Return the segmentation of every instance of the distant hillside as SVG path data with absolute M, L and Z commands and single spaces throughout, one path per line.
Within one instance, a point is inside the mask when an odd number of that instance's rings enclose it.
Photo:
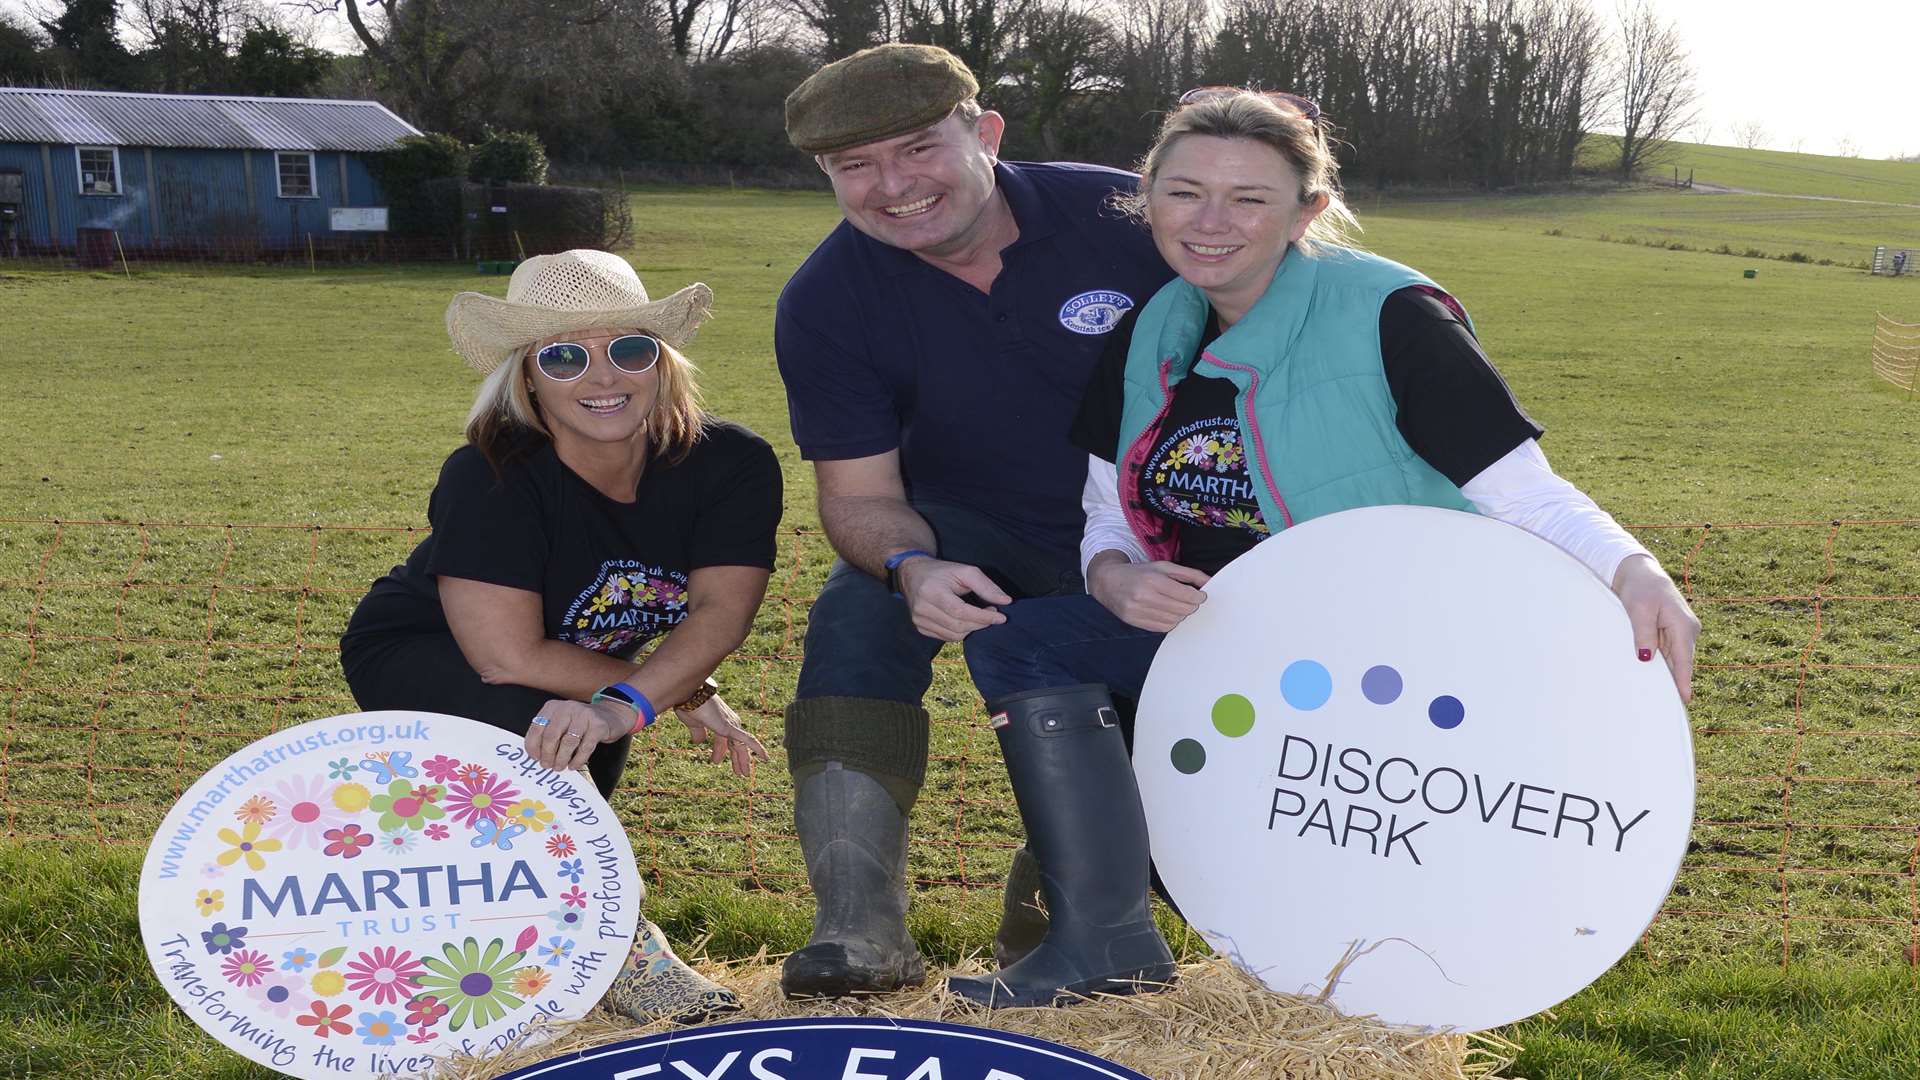
M 1920 205 L 1920 162 L 1897 162 L 1678 142 L 1673 150 L 1651 174 L 1650 179 L 1670 179 L 1676 165 L 1683 180 L 1691 169 L 1696 184 L 1775 194 L 1808 195 Z M 1598 134 L 1589 138 L 1582 152 L 1583 161 L 1598 168 L 1612 155 L 1615 138 Z

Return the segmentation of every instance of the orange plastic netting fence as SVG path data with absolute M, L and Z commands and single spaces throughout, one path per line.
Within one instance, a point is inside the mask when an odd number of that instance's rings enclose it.
M 1650 952 L 1675 942 L 1743 941 L 1776 951 L 1783 963 L 1811 948 L 1884 958 L 1920 954 L 1920 519 L 1633 526 L 1677 577 L 1704 622 L 1693 713 L 1699 792 L 1693 842 L 1674 892 L 1647 939 Z M 275 524 L 235 525 L 0 519 L 0 684 L 6 728 L 0 739 L 0 815 L 10 841 L 144 845 L 178 793 L 202 771 L 249 742 L 291 724 L 356 709 L 338 672 L 337 636 L 369 581 L 405 557 L 424 529 Z M 618 800 L 643 866 L 652 873 L 707 874 L 780 890 L 804 885 L 777 736 L 798 667 L 806 611 L 831 558 L 817 531 L 791 529 L 753 637 L 721 670 L 729 699 L 776 757 L 746 781 L 704 764 L 678 737 L 657 734 L 636 755 Z M 994 746 L 956 650 L 947 650 L 927 704 L 936 721 L 928 786 L 915 813 L 915 879 L 924 885 L 997 885 L 1019 829 Z

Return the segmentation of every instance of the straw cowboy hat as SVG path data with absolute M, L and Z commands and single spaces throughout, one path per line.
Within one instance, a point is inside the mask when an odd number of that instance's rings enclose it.
M 662 300 L 652 301 L 632 267 L 622 257 L 599 250 L 579 249 L 526 259 L 512 273 L 505 300 L 473 291 L 456 294 L 446 311 L 446 325 L 455 351 L 485 376 L 527 345 L 553 335 L 594 328 L 639 327 L 677 348 L 683 346 L 710 312 L 713 298 L 709 286 L 694 282 Z

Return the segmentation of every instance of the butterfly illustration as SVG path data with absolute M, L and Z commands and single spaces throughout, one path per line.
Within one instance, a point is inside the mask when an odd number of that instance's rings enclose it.
M 370 754 L 364 766 L 375 774 L 375 782 L 380 785 L 387 785 L 397 778 L 415 778 L 419 776 L 418 770 L 410 765 L 411 753 L 407 751 L 395 751 L 377 756 Z
M 483 816 L 476 821 L 476 829 L 479 834 L 471 842 L 471 847 L 482 848 L 491 845 L 496 846 L 502 850 L 512 850 L 512 840 L 528 831 L 526 825 L 512 824 L 502 828 L 496 820 Z

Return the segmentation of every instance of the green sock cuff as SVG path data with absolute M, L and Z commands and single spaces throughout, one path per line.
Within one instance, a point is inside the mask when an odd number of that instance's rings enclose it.
M 837 761 L 852 769 L 901 780 L 916 789 L 925 782 L 930 720 L 926 711 L 918 706 L 892 700 L 852 697 L 819 697 L 792 701 L 785 713 L 785 744 L 790 772 L 798 773 L 803 767 Z

